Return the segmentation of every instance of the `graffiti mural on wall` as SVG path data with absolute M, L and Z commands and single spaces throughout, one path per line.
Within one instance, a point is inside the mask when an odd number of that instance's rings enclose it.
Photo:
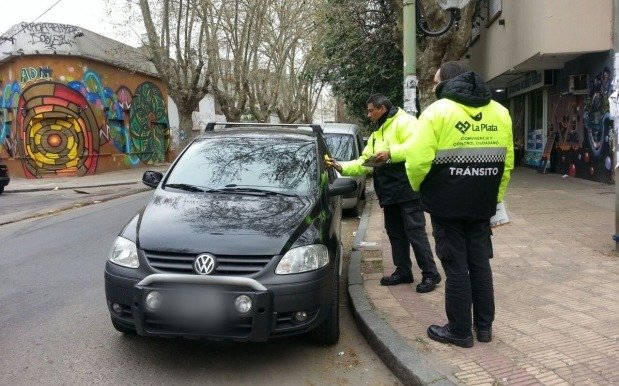
M 166 152 L 168 147 L 169 135 L 166 106 L 162 95 L 160 91 L 153 83 L 145 82 L 140 85 L 136 90 L 131 103 L 130 118 L 130 128 L 134 146 L 135 146 L 142 161 L 146 163 L 156 163 L 164 161 Z
M 589 88 L 589 92 L 587 96 L 583 118 L 587 129 L 586 133 L 589 146 L 591 150 L 596 157 L 600 157 L 602 154 L 604 143 L 608 143 L 608 129 L 612 127 L 612 123 L 609 117 L 609 104 L 608 100 L 611 90 L 611 70 L 606 66 L 602 72 L 594 76 Z
M 166 106 L 161 91 L 151 82 L 143 82 L 132 92 L 127 86 L 121 86 L 114 90 L 106 86 L 98 73 L 84 67 L 82 78 L 78 80 L 63 76 L 58 77 L 60 82 L 47 79 L 30 79 L 34 72 L 26 70 L 27 82 L 33 82 L 24 88 L 17 80 L 3 86 L 0 104 L 0 155 L 19 158 L 22 164 L 25 176 L 31 178 L 48 174 L 69 174 L 82 175 L 96 172 L 100 147 L 109 143 L 124 159 L 124 164 L 131 167 L 144 163 L 150 164 L 164 161 L 169 147 L 169 132 Z M 47 67 L 41 67 L 50 70 L 43 73 L 51 75 L 53 71 Z
M 55 173 L 62 171 L 63 173 L 81 175 L 94 173 L 98 159 L 99 139 L 94 130 L 97 126 L 96 120 L 93 112 L 83 95 L 61 83 L 45 82 L 35 84 L 25 89 L 19 100 L 17 121 L 20 131 L 19 151 L 23 156 L 23 164 L 26 177 L 32 178 L 38 176 L 43 171 Z
M 603 182 L 612 182 L 612 167 L 610 137 L 613 125 L 609 115 L 608 97 L 610 93 L 611 72 L 607 67 L 601 72 L 591 77 L 586 94 L 581 95 L 567 94 L 554 94 L 549 97 L 549 104 L 550 130 L 556 131 L 557 135 L 554 146 L 554 153 L 555 171 L 569 176 L 588 179 Z
M 6 84 L 2 90 L 2 95 L 0 101 L 0 155 L 4 151 L 9 157 L 13 157 L 15 153 L 16 142 L 15 137 L 16 137 L 11 131 L 11 117 L 15 114 L 21 92 L 21 87 L 17 81 L 13 81 L 13 82 Z

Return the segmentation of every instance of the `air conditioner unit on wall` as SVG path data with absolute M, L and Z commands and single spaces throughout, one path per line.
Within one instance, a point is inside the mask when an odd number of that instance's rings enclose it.
M 570 93 L 575 94 L 586 94 L 588 87 L 588 74 L 580 74 L 578 75 L 573 75 L 569 76 L 569 80 L 568 89 Z

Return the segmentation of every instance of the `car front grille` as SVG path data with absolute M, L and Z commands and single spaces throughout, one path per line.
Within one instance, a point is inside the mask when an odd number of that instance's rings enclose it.
M 252 318 L 249 317 L 229 322 L 223 325 L 209 328 L 195 324 L 193 325 L 188 325 L 181 323 L 177 320 L 172 320 L 163 318 L 147 317 L 144 322 L 144 326 L 147 331 L 152 334 L 197 335 L 204 335 L 213 338 L 222 338 L 232 339 L 236 338 L 241 339 L 250 335 L 252 330 Z
M 269 263 L 273 256 L 269 255 L 215 255 L 217 263 L 215 270 L 212 275 L 242 276 L 251 275 L 260 272 Z M 186 254 L 149 251 L 144 251 L 148 264 L 153 268 L 160 271 L 168 273 L 184 273 L 188 274 L 195 273 L 193 264 L 198 254 Z

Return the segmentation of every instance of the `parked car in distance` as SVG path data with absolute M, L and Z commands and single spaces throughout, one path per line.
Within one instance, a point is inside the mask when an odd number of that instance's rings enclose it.
M 356 191 L 355 180 L 338 176 L 334 171 L 325 167 L 323 160 L 328 151 L 319 125 L 303 131 L 293 125 L 229 124 L 208 124 L 205 133 L 191 142 L 181 153 L 165 174 L 149 171 L 144 173 L 143 182 L 156 190 L 147 205 L 127 223 L 113 244 L 105 269 L 105 292 L 113 326 L 122 333 L 150 336 L 173 336 L 240 341 L 264 341 L 274 337 L 307 333 L 320 343 L 333 344 L 339 340 L 339 281 L 341 266 L 341 195 Z
M 360 156 L 365 146 L 365 142 L 361 130 L 357 125 L 344 123 L 324 123 L 320 125 L 323 127 L 325 141 L 332 156 L 339 161 L 348 161 L 356 159 Z M 356 191 L 343 196 L 343 200 L 342 207 L 346 213 L 355 216 L 360 216 L 364 207 L 366 195 L 366 175 L 362 176 L 351 176 L 357 183 L 358 187 Z
M 6 165 L 0 164 L 0 194 L 2 194 L 4 190 L 5 187 L 9 184 L 10 180 L 8 169 Z

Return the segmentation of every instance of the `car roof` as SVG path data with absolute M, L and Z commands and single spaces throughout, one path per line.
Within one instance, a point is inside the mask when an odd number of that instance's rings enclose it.
M 312 140 L 317 137 L 317 133 L 303 127 L 295 128 L 271 126 L 244 126 L 242 127 L 233 127 L 218 129 L 211 131 L 206 131 L 202 133 L 201 137 L 205 138 L 212 137 L 236 137 L 259 136 L 272 136 L 281 137 L 282 135 L 289 138 L 297 138 L 301 139 Z
M 357 125 L 353 124 L 345 123 L 329 123 L 325 123 L 321 124 L 324 134 L 349 134 L 354 135 L 361 130 Z

